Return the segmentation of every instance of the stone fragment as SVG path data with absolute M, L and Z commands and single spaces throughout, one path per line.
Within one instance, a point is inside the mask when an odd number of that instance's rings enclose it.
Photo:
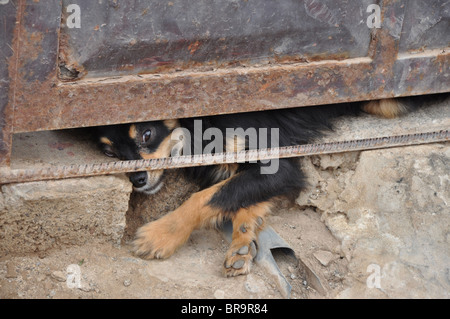
M 328 266 L 331 262 L 337 258 L 337 256 L 329 251 L 320 250 L 313 253 L 314 257 L 324 266 Z
M 7 271 L 5 277 L 9 279 L 17 278 L 17 273 L 15 264 L 12 262 L 8 262 L 7 265 Z
M 55 271 L 51 273 L 51 278 L 56 280 L 60 282 L 65 282 L 67 280 L 67 276 L 64 272 L 60 271 Z

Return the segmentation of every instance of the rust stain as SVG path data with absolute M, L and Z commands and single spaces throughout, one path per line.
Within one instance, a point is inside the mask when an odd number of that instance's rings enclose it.
M 193 43 L 191 43 L 188 47 L 188 49 L 191 55 L 193 55 L 198 49 L 201 45 L 200 40 L 199 42 L 198 40 Z
M 299 55 L 289 56 L 285 55 L 287 56 L 275 56 L 273 59 L 275 63 L 285 64 L 288 63 L 308 63 L 310 60 L 311 62 L 310 57 L 301 56 Z
M 26 31 L 22 32 L 22 34 L 26 37 L 30 47 L 34 49 L 31 53 L 30 59 L 32 59 L 36 60 L 39 56 L 39 55 L 42 51 L 43 50 L 41 44 L 44 38 L 44 35 L 40 32 L 34 32 L 30 34 L 26 33 Z
M 58 74 L 59 80 L 64 81 L 76 81 L 81 79 L 86 76 L 88 72 L 86 71 L 84 67 L 71 59 L 72 53 L 70 49 L 68 34 L 59 34 L 59 41 L 58 64 L 59 65 Z
M 260 92 L 267 90 L 267 88 L 269 88 L 272 83 L 271 82 L 267 82 L 262 85 L 261 86 L 259 89 L 259 93 Z

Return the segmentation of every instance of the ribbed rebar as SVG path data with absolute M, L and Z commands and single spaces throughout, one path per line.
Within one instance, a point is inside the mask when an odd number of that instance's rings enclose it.
M 173 157 L 156 159 L 123 161 L 91 164 L 45 166 L 40 168 L 20 169 L 0 168 L 0 184 L 61 179 L 77 177 L 92 176 L 140 171 L 179 168 L 197 166 L 245 162 L 283 158 L 296 157 L 356 151 L 415 145 L 449 141 L 450 134 L 448 130 L 441 131 L 362 139 L 323 143 L 308 144 L 275 148 L 268 148 L 234 152 Z

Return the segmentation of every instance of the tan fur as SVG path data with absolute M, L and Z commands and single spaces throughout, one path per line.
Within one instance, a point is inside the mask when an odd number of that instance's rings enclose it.
M 393 98 L 391 99 L 374 100 L 369 102 L 363 106 L 363 110 L 367 113 L 386 118 L 394 118 L 406 113 L 408 109 L 403 105 L 396 99 Z
M 233 164 L 222 164 L 218 166 L 216 171 L 215 172 L 215 176 L 216 180 L 221 180 L 226 179 L 235 175 L 237 170 L 239 167 L 240 166 L 236 163 L 231 163 Z
M 179 121 L 175 119 L 170 119 L 172 120 L 164 120 L 163 122 L 166 127 L 170 130 L 172 130 L 176 128 L 177 127 L 179 127 Z
M 264 226 L 264 220 L 265 216 L 270 210 L 271 205 L 267 202 L 260 203 L 247 208 L 243 208 L 236 212 L 232 219 L 233 227 L 232 242 L 227 252 L 224 264 L 224 272 L 227 277 L 240 275 L 249 273 L 254 256 L 251 253 L 251 245 L 253 241 L 256 241 L 258 233 Z M 244 266 L 237 269 L 233 268 L 233 264 L 240 260 L 244 260 Z M 249 249 L 247 254 L 239 254 L 238 251 L 245 246 Z M 258 223 L 259 220 L 262 223 Z
M 136 125 L 132 124 L 129 129 L 129 137 L 132 139 L 136 139 L 137 135 L 137 132 Z
M 211 187 L 198 192 L 194 194 L 178 208 L 170 213 L 155 221 L 147 224 L 140 228 L 137 233 L 137 238 L 134 242 L 135 253 L 147 259 L 160 258 L 167 258 L 173 254 L 175 250 L 186 242 L 193 230 L 215 223 L 218 219 L 222 217 L 222 211 L 211 207 L 207 204 L 216 191 L 219 189 L 222 184 L 222 182 Z
M 171 136 L 169 135 L 163 140 L 156 151 L 152 153 L 140 152 L 140 156 L 144 159 L 148 159 L 165 158 L 169 157 L 173 145 L 173 141 L 171 140 Z M 164 170 L 151 170 L 147 172 L 148 174 L 148 181 L 153 184 L 160 180 L 160 179 L 164 172 Z
M 226 137 L 226 151 L 229 152 L 238 152 L 246 149 L 246 142 L 245 138 L 238 136 L 232 136 L 230 137 Z
M 223 169 L 230 175 L 230 177 L 234 175 L 238 169 L 239 167 L 240 166 L 236 163 L 232 163 L 230 164 L 224 164 L 220 167 Z
M 165 158 L 170 156 L 172 146 L 173 146 L 174 141 L 172 141 L 171 136 L 172 135 L 169 135 L 161 142 L 158 148 L 155 152 L 149 153 L 144 152 L 140 151 L 140 156 L 144 159 L 148 159 Z
M 101 143 L 111 146 L 113 145 L 112 141 L 110 140 L 106 137 L 101 137 L 100 140 Z

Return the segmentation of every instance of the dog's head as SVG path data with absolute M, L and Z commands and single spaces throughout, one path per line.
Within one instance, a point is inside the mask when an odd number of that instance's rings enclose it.
M 132 160 L 162 158 L 170 156 L 173 144 L 171 138 L 171 133 L 178 125 L 178 121 L 174 120 L 164 120 L 166 121 L 143 122 L 144 123 L 127 124 L 99 127 L 97 131 L 101 148 L 106 156 L 112 157 L 116 157 L 121 160 Z M 153 194 L 159 191 L 163 184 L 163 170 L 154 170 L 148 171 L 129 173 L 129 177 L 136 191 L 142 192 L 148 194 Z

